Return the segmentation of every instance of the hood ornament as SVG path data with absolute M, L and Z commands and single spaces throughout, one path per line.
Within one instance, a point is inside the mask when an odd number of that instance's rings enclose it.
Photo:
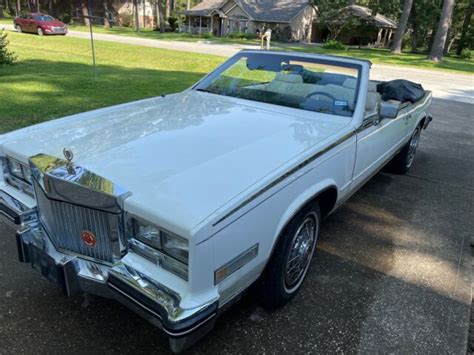
M 74 156 L 74 155 L 71 149 L 65 148 L 63 150 L 63 154 L 67 162 L 67 165 L 66 165 L 68 173 L 71 175 L 75 175 L 76 173 L 75 169 L 74 169 L 72 161 Z

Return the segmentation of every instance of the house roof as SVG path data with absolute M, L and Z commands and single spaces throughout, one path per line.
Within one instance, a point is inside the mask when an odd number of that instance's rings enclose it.
M 257 21 L 272 22 L 288 22 L 296 16 L 301 11 L 310 4 L 310 0 L 205 0 L 189 10 L 183 11 L 183 14 L 187 15 L 202 16 L 210 16 L 213 12 L 218 10 L 229 1 L 235 1 L 250 18 Z
M 229 1 L 230 0 L 204 0 L 192 8 L 188 10 L 182 11 L 182 13 L 186 15 L 203 16 L 210 16 L 213 11 L 215 11 L 220 10 L 220 9 L 223 5 Z
M 376 12 L 375 17 L 372 13 L 372 10 L 366 7 L 361 6 L 357 5 L 349 5 L 339 10 L 335 16 L 336 20 L 343 21 L 347 19 L 347 15 L 356 15 L 363 19 L 367 21 L 373 22 L 377 27 L 385 28 L 389 28 L 396 29 L 397 27 L 397 23 L 391 19 Z

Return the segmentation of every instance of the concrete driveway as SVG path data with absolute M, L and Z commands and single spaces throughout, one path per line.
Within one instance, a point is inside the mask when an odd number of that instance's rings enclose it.
M 249 295 L 218 320 L 215 330 L 192 349 L 190 354 L 255 353 L 444 353 L 465 354 L 467 346 L 471 287 L 471 264 L 470 245 L 474 230 L 474 121 L 472 105 L 435 99 L 432 109 L 435 121 L 423 134 L 413 170 L 403 177 L 380 172 L 324 223 L 315 258 L 303 288 L 296 298 L 282 309 L 268 314 Z M 64 297 L 58 288 L 44 280 L 27 265 L 17 262 L 15 238 L 2 226 L 0 236 L 0 353 L 118 353 L 131 354 L 168 353 L 167 340 L 161 332 L 117 303 L 91 296 Z

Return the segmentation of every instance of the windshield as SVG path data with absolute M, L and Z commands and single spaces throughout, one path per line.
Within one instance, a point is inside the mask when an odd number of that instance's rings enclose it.
M 51 16 L 47 15 L 38 15 L 34 16 L 34 18 L 36 21 L 42 21 L 46 22 L 48 21 L 52 21 L 56 20 Z
M 221 95 L 312 111 L 344 116 L 352 116 L 356 104 L 358 83 L 359 67 L 357 66 L 331 60 L 306 58 L 296 56 L 292 57 L 273 53 L 246 53 L 235 57 L 226 64 L 199 84 L 195 89 Z

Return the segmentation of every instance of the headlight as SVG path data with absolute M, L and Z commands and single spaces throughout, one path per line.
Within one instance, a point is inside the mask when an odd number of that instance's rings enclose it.
M 3 172 L 6 182 L 11 186 L 30 195 L 30 196 L 34 196 L 32 180 L 31 174 L 31 170 L 27 164 L 24 164 L 14 159 L 5 156 L 5 168 Z
M 131 222 L 132 238 L 129 245 L 133 251 L 153 262 L 158 264 L 165 269 L 187 280 L 188 276 L 189 244 L 187 240 L 163 230 L 158 227 L 139 219 L 134 218 L 129 221 Z M 137 243 L 138 241 L 144 244 Z
M 156 249 L 161 249 L 161 242 L 160 231 L 159 229 L 144 222 L 134 219 L 134 229 L 133 236 L 137 239 L 150 246 Z
M 12 175 L 18 178 L 23 179 L 23 173 L 22 164 L 13 159 L 7 158 L 7 160 L 8 172 Z
M 166 232 L 162 231 L 161 233 L 162 241 L 161 239 L 162 244 L 162 248 L 165 253 L 175 258 L 184 263 L 188 264 L 189 253 L 189 249 L 188 242 L 175 236 L 173 236 Z

